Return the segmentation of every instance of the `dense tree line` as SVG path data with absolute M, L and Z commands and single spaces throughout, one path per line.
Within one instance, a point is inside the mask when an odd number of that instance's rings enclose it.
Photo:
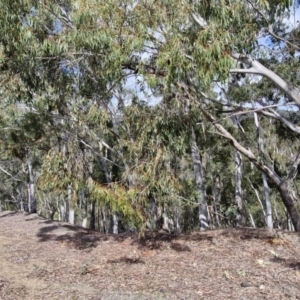
M 299 4 L 286 1 L 241 1 L 235 0 L 195 1 L 153 0 L 95 1 L 41 1 L 25 0 L 16 2 L 0 0 L 0 90 L 1 98 L 0 175 L 1 179 L 0 209 L 15 209 L 32 213 L 36 212 L 48 218 L 66 221 L 102 231 L 116 233 L 129 230 L 163 229 L 177 233 L 192 230 L 233 226 L 274 227 L 300 231 L 298 166 L 300 161 L 299 126 L 300 95 L 297 87 L 299 82 L 299 27 L 288 25 Z

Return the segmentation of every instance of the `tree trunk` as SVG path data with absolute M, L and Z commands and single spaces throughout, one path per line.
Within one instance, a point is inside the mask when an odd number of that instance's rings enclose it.
M 176 202 L 177 203 L 173 204 L 173 216 L 174 230 L 174 234 L 177 235 L 180 233 L 180 225 L 179 220 L 180 216 L 179 209 L 179 205 L 176 200 Z
M 84 188 L 80 191 L 80 195 L 81 203 L 83 207 L 83 211 L 82 226 L 83 228 L 87 228 L 87 220 L 88 212 L 87 201 L 85 193 L 85 189 Z
M 270 179 L 274 182 L 281 196 L 283 202 L 291 219 L 292 223 L 294 227 L 295 231 L 300 232 L 300 218 L 294 204 L 294 200 L 289 190 L 288 185 L 285 181 L 280 180 L 280 182 L 277 178 L 277 181 L 274 175 L 273 181 L 271 176 L 271 178 Z
M 170 232 L 169 223 L 169 219 L 167 214 L 167 210 L 164 204 L 162 214 L 163 223 L 163 227 L 162 228 L 167 231 Z
M 270 199 L 270 195 L 269 188 L 266 175 L 263 173 L 262 172 L 262 177 L 264 189 L 265 197 L 265 212 L 266 224 L 268 229 L 273 229 L 273 223 L 272 212 L 272 208 Z
M 69 210 L 68 215 L 68 221 L 70 224 L 74 224 L 75 212 L 73 207 L 72 198 L 72 191 L 71 184 L 68 184 L 68 191 L 67 189 L 68 196 L 68 200 L 67 198 Z
M 205 230 L 209 228 L 209 221 L 208 217 L 207 204 L 205 194 L 204 180 L 203 173 L 203 168 L 199 149 L 196 142 L 196 138 L 193 126 L 191 129 L 191 135 L 192 143 L 191 148 L 194 170 L 195 177 L 196 183 L 196 189 L 197 199 L 199 206 L 199 220 L 200 230 Z
M 118 216 L 116 212 L 113 213 L 113 218 L 112 222 L 113 220 L 112 226 L 112 230 L 113 228 L 112 233 L 114 234 L 118 234 Z
M 36 207 L 35 188 L 33 172 L 32 167 L 31 161 L 28 153 L 27 156 L 27 162 L 29 179 L 28 186 L 28 207 L 29 213 L 35 213 L 37 212 Z
M 97 201 L 93 200 L 90 206 L 91 207 L 90 210 L 91 208 L 90 213 L 90 224 L 89 229 L 94 230 L 95 230 L 95 220 L 96 222 L 95 218 L 96 220 L 95 215 L 95 208 L 96 202 Z
M 63 202 L 64 200 L 65 213 L 64 220 L 65 222 L 69 222 L 69 215 L 70 209 L 70 205 L 68 197 L 66 198 L 64 198 Z
M 242 227 L 243 225 L 243 207 L 242 188 L 242 167 L 241 169 L 242 159 L 241 154 L 235 149 L 234 148 L 235 164 L 235 202 L 237 206 L 236 222 L 236 226 L 238 227 Z
M 103 157 L 101 157 L 101 168 L 105 175 L 106 181 L 109 187 L 111 185 L 112 181 L 111 174 L 109 173 L 106 159 Z M 112 215 L 112 233 L 114 234 L 118 234 L 119 232 L 119 227 L 118 223 L 119 219 L 118 214 L 115 212 L 113 212 Z M 101 148 L 100 150 L 102 150 Z
M 214 212 L 216 221 L 217 227 L 220 227 L 220 223 L 218 210 L 217 205 L 219 205 L 221 198 L 221 182 L 220 177 L 218 174 L 215 178 L 215 180 L 213 180 L 213 176 L 212 178 L 212 182 L 214 182 L 213 187 L 212 195 L 213 197 Z
M 253 217 L 250 211 L 248 211 L 249 216 L 250 220 L 251 223 L 253 228 L 256 228 L 255 222 Z
M 264 190 L 265 198 L 265 203 L 264 207 L 265 213 L 265 221 L 268 229 L 273 229 L 272 210 L 271 202 L 270 199 L 269 188 L 267 180 L 266 175 L 265 173 L 262 173 L 262 177 Z M 257 130 L 258 148 L 259 154 L 260 156 L 264 156 L 264 150 L 263 139 L 260 126 L 259 119 L 257 113 L 254 112 L 254 117 L 255 123 Z M 254 108 L 254 103 L 253 106 Z
M 17 193 L 18 195 L 17 197 L 19 205 L 19 208 L 21 212 L 24 212 L 24 204 L 23 200 L 22 187 L 19 186 L 17 189 Z

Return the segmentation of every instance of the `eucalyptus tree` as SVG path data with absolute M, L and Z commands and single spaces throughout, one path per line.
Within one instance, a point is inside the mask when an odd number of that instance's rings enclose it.
M 235 132 L 230 133 L 230 124 L 221 122 L 216 118 L 215 109 L 220 106 L 220 99 L 212 99 L 209 92 L 214 82 L 227 82 L 230 74 L 258 74 L 270 80 L 286 95 L 300 105 L 300 97 L 298 91 L 289 82 L 288 78 L 284 80 L 271 70 L 254 52 L 257 39 L 262 32 L 266 32 L 275 39 L 283 40 L 272 27 L 278 25 L 277 16 L 284 14 L 286 2 L 282 1 L 270 2 L 263 0 L 254 2 L 233 0 L 207 1 L 168 0 L 160 1 L 145 0 L 135 1 L 130 0 L 102 2 L 94 0 L 88 1 L 35 1 L 25 0 L 18 3 L 1 0 L 0 33 L 0 48 L 1 87 L 8 100 L 34 104 L 51 115 L 63 119 L 67 118 L 66 130 L 61 132 L 63 140 L 70 131 L 78 142 L 78 136 L 72 129 L 77 128 L 80 134 L 87 128 L 92 137 L 97 131 L 86 119 L 81 123 L 81 114 L 86 113 L 85 107 L 93 108 L 93 104 L 100 110 L 105 111 L 112 99 L 113 92 L 124 85 L 126 77 L 136 75 L 156 94 L 171 102 L 187 100 L 192 107 L 198 107 L 201 111 L 203 120 L 206 119 L 216 131 L 231 142 L 234 148 L 245 156 L 274 183 L 280 194 L 293 223 L 295 230 L 300 230 L 299 218 L 288 182 L 298 164 L 299 156 L 293 161 L 291 170 L 286 172 L 287 176 L 280 176 L 265 162 L 258 160 L 254 149 L 248 149 L 242 145 Z M 94 197 L 102 197 L 108 201 L 113 201 L 115 195 L 114 209 L 119 209 L 133 217 L 134 208 L 138 209 L 132 200 L 132 194 L 124 197 L 124 184 L 108 191 L 89 176 L 88 180 Z M 69 162 L 78 157 L 78 143 L 70 140 L 72 159 L 68 160 L 67 156 L 61 157 L 55 143 L 44 161 L 44 165 L 52 165 Z M 64 182 L 65 192 L 70 182 L 77 179 L 70 175 L 65 177 Z M 285 43 L 290 47 L 295 46 L 289 36 Z M 143 213 L 141 209 L 136 216 L 141 221 Z M 173 186 L 170 176 L 169 185 Z M 133 189 L 133 195 L 139 189 Z M 185 135 L 190 135 L 190 128 Z M 67 169 L 71 175 L 72 168 Z M 249 100 L 245 99 L 239 105 Z M 59 174 L 59 167 L 55 172 Z

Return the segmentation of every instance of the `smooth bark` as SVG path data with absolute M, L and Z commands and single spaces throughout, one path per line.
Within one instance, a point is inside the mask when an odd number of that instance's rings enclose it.
M 208 216 L 207 203 L 205 195 L 205 189 L 204 182 L 203 169 L 200 152 L 198 146 L 196 142 L 196 138 L 193 126 L 191 129 L 191 150 L 193 162 L 194 171 L 196 183 L 196 189 L 197 199 L 199 206 L 199 222 L 200 228 L 201 230 L 205 230 L 209 228 L 209 220 Z
M 300 95 L 297 89 L 288 84 L 287 82 L 275 73 L 269 69 L 267 68 L 258 61 L 252 58 L 251 56 L 247 55 L 243 55 L 236 53 L 232 54 L 232 56 L 235 59 L 249 66 L 251 68 L 245 69 L 231 69 L 230 72 L 233 73 L 255 74 L 263 76 L 269 79 L 293 100 L 295 101 L 298 106 L 300 106 Z
M 69 184 L 68 187 L 68 201 L 67 199 L 69 208 L 68 217 L 68 221 L 70 224 L 74 224 L 75 218 L 75 212 L 73 208 L 72 197 L 72 191 L 71 184 Z
M 270 198 L 269 188 L 267 180 L 266 175 L 265 173 L 262 173 L 263 189 L 264 187 L 265 203 L 264 207 L 265 213 L 265 221 L 268 229 L 273 229 L 272 211 L 272 207 L 271 203 Z M 258 116 L 254 111 L 254 118 L 257 131 L 258 147 L 259 155 L 262 156 L 264 155 L 264 147 L 262 134 Z
M 85 193 L 85 189 L 84 188 L 80 190 L 80 195 L 81 207 L 83 207 L 83 213 L 82 222 L 82 226 L 83 228 L 87 228 L 88 216 L 88 210 L 87 201 Z
M 242 163 L 242 159 L 241 155 L 237 149 L 234 149 L 235 172 L 235 202 L 237 206 L 236 221 L 236 226 L 239 227 L 243 226 L 243 206 L 242 187 L 242 166 L 241 168 Z

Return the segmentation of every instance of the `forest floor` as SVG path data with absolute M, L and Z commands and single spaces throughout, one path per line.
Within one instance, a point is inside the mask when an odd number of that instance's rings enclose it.
M 104 235 L 65 223 L 46 220 L 35 214 L 28 214 L 9 212 L 0 212 L 0 300 L 25 299 L 31 300 L 78 299 L 114 299 L 118 300 L 141 299 L 218 299 L 300 299 L 300 234 L 277 231 L 268 231 L 264 229 L 227 229 L 193 233 L 176 236 L 161 232 L 147 233 L 145 239 L 141 240 L 136 234 Z

